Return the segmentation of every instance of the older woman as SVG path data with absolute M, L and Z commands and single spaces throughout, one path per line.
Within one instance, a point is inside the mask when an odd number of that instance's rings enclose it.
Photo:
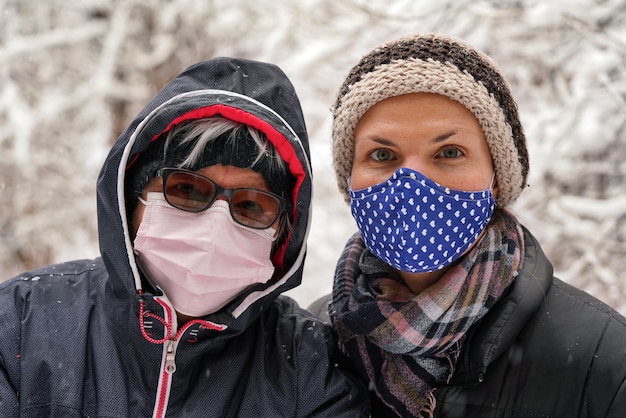
M 510 90 L 496 65 L 488 57 L 463 42 L 443 36 L 430 34 L 403 38 L 375 48 L 353 67 L 340 89 L 333 111 L 333 154 L 339 187 L 349 203 L 359 231 L 348 242 L 337 265 L 329 314 L 339 336 L 341 349 L 372 388 L 372 417 L 622 417 L 626 412 L 626 320 L 608 306 L 552 276 L 552 266 L 529 231 L 506 209 L 525 188 L 529 166 L 524 134 Z M 318 312 L 323 300 L 310 307 Z
M 195 64 L 171 80 L 140 113 L 112 147 L 97 182 L 100 258 L 63 263 L 27 272 L 0 285 L 0 417 L 8 417 L 280 417 L 367 417 L 369 405 L 363 386 L 335 366 L 336 346 L 331 328 L 312 317 L 281 293 L 300 284 L 310 219 L 312 177 L 307 134 L 298 98 L 288 77 L 276 65 L 224 56 Z

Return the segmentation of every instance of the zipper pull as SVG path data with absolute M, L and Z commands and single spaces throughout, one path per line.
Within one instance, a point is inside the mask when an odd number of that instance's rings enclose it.
M 171 375 L 172 374 L 176 371 L 175 356 L 174 349 L 175 351 L 175 345 L 176 345 L 174 341 L 170 340 L 168 343 L 166 358 L 165 367 L 165 372 Z

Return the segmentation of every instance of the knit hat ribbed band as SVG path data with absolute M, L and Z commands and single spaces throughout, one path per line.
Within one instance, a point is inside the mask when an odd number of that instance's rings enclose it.
M 340 89 L 337 100 L 333 108 L 333 129 L 332 134 L 333 164 L 340 190 L 348 203 L 347 181 L 352 170 L 355 128 L 364 114 L 377 103 L 391 97 L 412 93 L 434 93 L 443 95 L 464 105 L 477 119 L 483 131 L 493 160 L 499 192 L 497 202 L 502 207 L 514 201 L 525 187 L 529 168 L 525 137 L 520 123 L 516 105 L 511 95 L 508 85 L 495 64 L 490 58 L 461 41 L 438 35 L 430 34 L 403 38 L 374 49 L 353 67 Z

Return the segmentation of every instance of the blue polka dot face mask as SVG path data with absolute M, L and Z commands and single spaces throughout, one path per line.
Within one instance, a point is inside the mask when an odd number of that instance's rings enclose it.
M 408 168 L 400 168 L 385 182 L 356 191 L 348 187 L 351 200 L 351 210 L 366 245 L 373 254 L 396 269 L 408 272 L 429 272 L 441 269 L 453 263 L 475 242 L 487 225 L 492 215 L 495 203 L 491 188 L 481 191 L 470 192 L 453 190 L 442 186 L 418 172 Z

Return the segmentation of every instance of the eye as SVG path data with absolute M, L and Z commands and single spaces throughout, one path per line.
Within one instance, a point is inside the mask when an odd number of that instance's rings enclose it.
M 243 200 L 245 201 L 240 201 L 236 203 L 236 208 L 237 212 L 245 216 L 250 217 L 254 217 L 254 213 L 255 214 L 263 213 L 264 211 L 263 207 L 257 202 L 250 200 Z
M 370 157 L 375 160 L 378 161 L 385 161 L 395 159 L 395 156 L 390 150 L 386 149 L 377 149 L 370 153 Z
M 260 203 L 250 200 L 246 200 L 235 203 L 237 204 L 232 208 L 232 212 L 235 219 L 247 226 L 256 227 L 268 227 L 271 222 L 274 218 L 272 213 Z
M 178 183 L 172 188 L 175 190 L 168 190 L 168 193 L 175 195 L 179 197 L 184 197 L 191 200 L 195 200 L 199 201 L 206 200 L 206 193 L 202 190 L 192 183 Z
M 461 157 L 463 154 L 459 148 L 453 147 L 447 147 L 442 150 L 438 155 L 444 158 L 449 159 Z
M 231 208 L 234 218 L 239 222 L 245 225 L 260 228 L 264 228 L 268 227 L 274 222 L 280 210 L 280 202 L 270 194 L 265 192 L 253 189 L 239 189 L 233 195 L 231 201 Z
M 178 193 L 188 195 L 193 193 L 195 189 L 194 185 L 190 183 L 180 183 L 175 185 L 175 188 Z
M 209 202 L 213 197 L 215 192 L 212 183 L 206 181 L 199 177 L 185 173 L 176 173 L 167 178 L 165 193 L 169 203 L 176 207 L 185 210 L 188 208 L 198 208 L 203 206 Z

